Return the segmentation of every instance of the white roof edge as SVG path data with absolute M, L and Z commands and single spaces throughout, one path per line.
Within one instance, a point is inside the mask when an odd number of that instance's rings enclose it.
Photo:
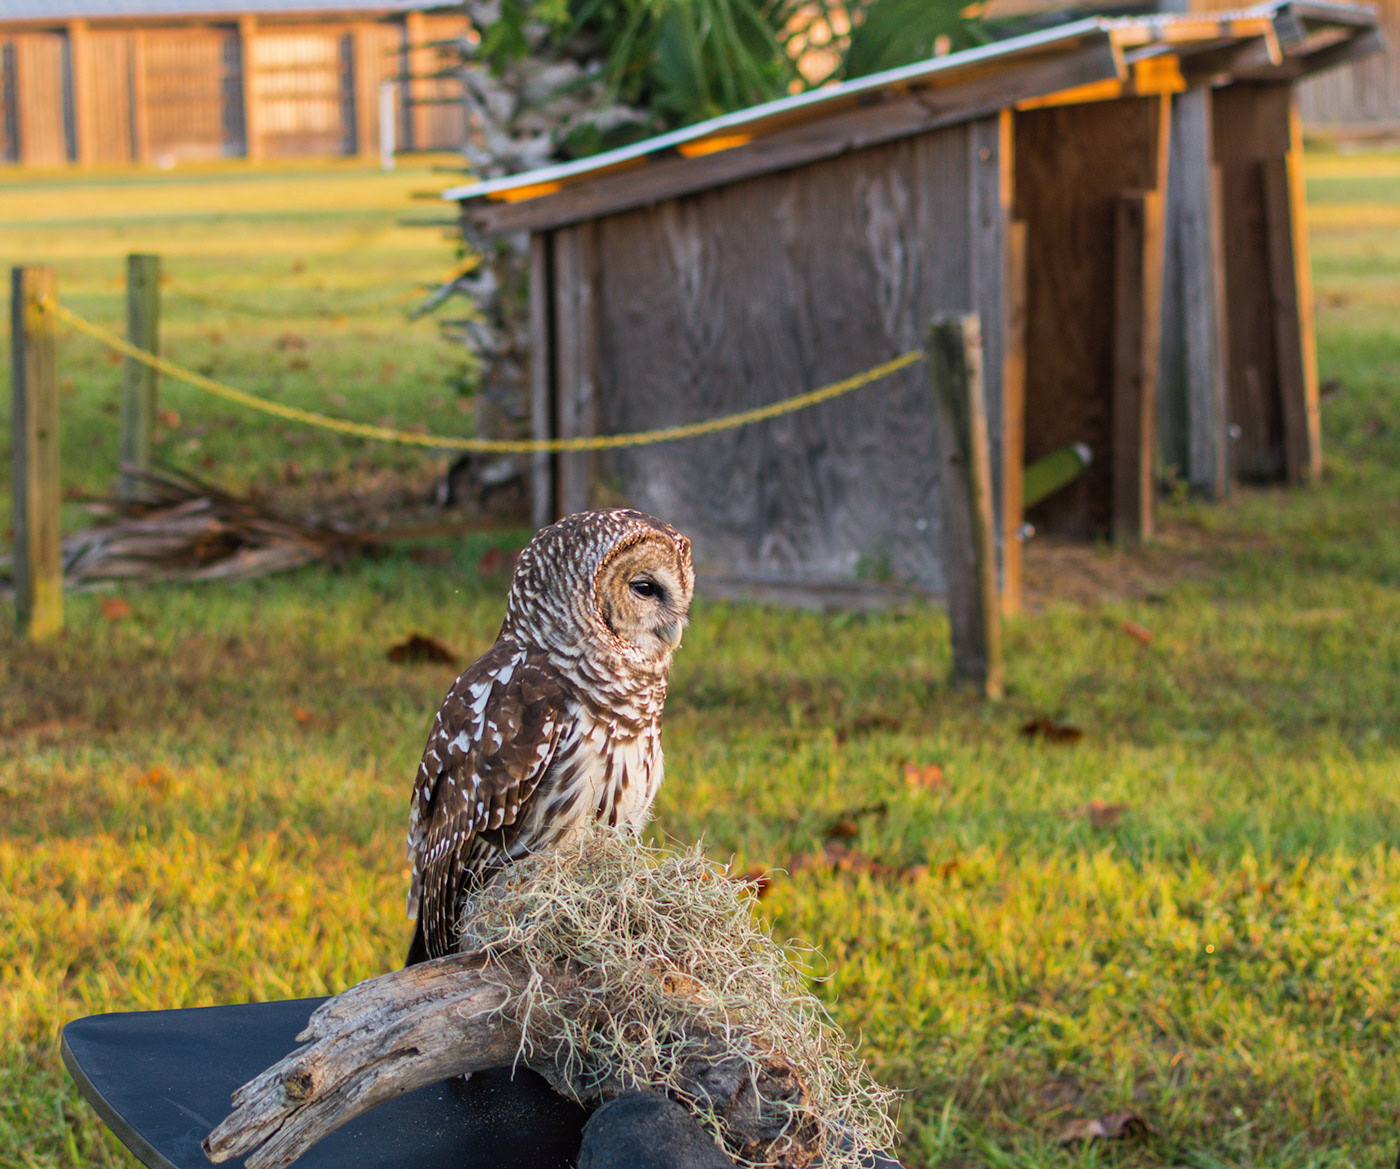
M 727 130 L 737 130 L 762 119 L 889 86 L 931 77 L 952 68 L 1000 58 L 1101 32 L 1107 36 L 1117 29 L 1266 18 L 1274 19 L 1296 7 L 1304 17 L 1332 15 L 1376 21 L 1376 10 L 1372 5 L 1325 0 L 1270 0 L 1237 10 L 1182 13 L 1159 13 L 1133 17 L 1087 17 L 1051 28 L 873 74 L 858 79 L 745 108 L 613 150 L 516 174 L 457 186 L 442 192 L 444 201 L 462 201 L 520 187 L 555 182 L 637 159 Z
M 826 88 L 817 89 L 738 110 L 613 150 L 518 174 L 454 187 L 444 192 L 442 198 L 450 201 L 478 197 L 519 186 L 550 182 L 625 162 L 703 138 L 718 131 L 738 129 L 754 121 L 905 82 L 933 76 L 948 69 L 1055 44 L 1060 41 L 1077 39 L 1093 32 L 1108 33 L 1108 22 L 1099 17 L 1089 17 L 1048 29 L 884 71 Z

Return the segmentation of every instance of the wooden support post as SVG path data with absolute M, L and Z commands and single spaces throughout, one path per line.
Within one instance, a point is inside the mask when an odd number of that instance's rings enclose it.
M 80 165 L 91 165 L 96 159 L 96 115 L 95 106 L 98 78 L 92 59 L 88 21 L 79 19 L 67 21 L 66 31 L 69 49 L 69 68 L 70 100 L 73 118 L 75 159 Z
M 151 142 L 149 89 L 146 64 L 146 31 L 142 29 L 133 29 L 130 35 L 131 48 L 129 86 L 133 132 L 133 155 L 136 162 L 147 164 L 153 161 Z
M 928 328 L 927 350 L 934 410 L 940 500 L 942 504 L 943 560 L 952 639 L 954 683 L 972 685 L 989 699 L 1003 696 L 1003 672 L 988 432 L 983 381 L 980 324 L 976 314 L 936 316 Z
M 378 148 L 379 73 L 375 56 L 375 26 L 359 21 L 353 28 L 353 92 L 352 99 L 355 121 L 355 146 L 357 154 L 362 157 L 374 156 Z
M 1271 157 L 1261 162 L 1272 317 L 1284 433 L 1284 454 L 1288 481 L 1295 484 L 1315 480 L 1322 467 L 1319 397 L 1315 349 L 1311 279 L 1305 223 L 1305 196 L 1301 166 L 1301 141 L 1296 96 L 1291 97 L 1289 113 L 1289 151 L 1284 157 Z
M 1230 488 L 1227 454 L 1227 334 L 1225 326 L 1224 240 L 1220 225 L 1220 172 L 1213 160 L 1212 89 L 1201 84 L 1173 97 L 1165 257 L 1169 270 L 1166 280 L 1159 396 L 1160 437 L 1166 462 L 1175 465 L 1194 491 L 1210 499 L 1225 498 Z
M 553 343 L 551 301 L 553 296 L 552 277 L 552 238 L 549 233 L 537 232 L 530 235 L 529 303 L 531 435 L 536 441 L 552 438 L 556 430 L 552 396 L 553 376 L 552 365 Z M 531 455 L 532 522 L 536 530 L 556 520 L 555 474 L 556 457 L 544 452 Z
M 1112 426 L 1112 528 L 1115 539 L 1126 541 L 1149 539 L 1153 533 L 1156 438 L 1156 387 L 1160 352 L 1162 199 L 1156 190 L 1125 193 L 1116 206 Z
M 596 352 L 594 223 L 589 222 L 554 232 L 554 335 L 555 415 L 558 437 L 569 438 L 596 435 L 597 383 Z M 560 515 L 568 515 L 592 507 L 596 454 L 589 452 L 559 454 L 557 462 L 557 507 Z
M 239 17 L 238 32 L 243 128 L 245 158 L 251 161 L 260 160 L 263 155 L 263 138 L 259 117 L 260 111 L 256 57 L 254 48 L 258 33 L 257 16 L 245 14 Z
M 59 430 L 55 314 L 43 310 L 41 301 L 56 299 L 56 271 L 48 267 L 12 268 L 11 308 L 12 330 L 13 457 L 14 552 L 17 624 L 21 636 L 37 642 L 60 633 L 63 623 L 61 530 L 60 523 Z
M 429 48 L 426 16 L 421 11 L 413 10 L 405 14 L 405 38 L 404 71 L 401 93 L 405 115 L 407 141 L 403 143 L 403 148 L 412 151 L 423 151 L 429 148 L 429 108 L 418 101 L 429 92 L 430 84 L 425 77 L 433 68 L 433 51 Z
M 119 494 L 122 499 L 132 499 L 139 492 L 139 477 L 132 472 L 149 470 L 151 437 L 157 398 L 157 372 L 143 363 L 129 357 L 124 362 L 121 428 Z M 127 340 L 134 346 L 153 353 L 159 353 L 159 309 L 160 257 L 156 255 L 132 254 L 127 256 Z
M 1003 358 L 1002 457 L 1002 612 L 1013 615 L 1021 610 L 1023 583 L 1023 557 L 1025 430 L 1027 253 L 1027 224 L 1025 220 L 1014 220 L 1009 225 L 1007 239 L 1005 302 L 1006 331 Z

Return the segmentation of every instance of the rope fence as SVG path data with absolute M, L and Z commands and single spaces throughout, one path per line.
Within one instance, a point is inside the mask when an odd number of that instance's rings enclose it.
M 699 422 L 625 434 L 543 439 L 493 439 L 427 434 L 335 418 L 318 412 L 273 402 L 189 369 L 139 347 L 78 315 L 55 298 L 39 297 L 38 306 L 74 330 L 150 368 L 220 398 L 277 418 L 337 433 L 373 440 L 436 449 L 519 454 L 585 452 L 644 446 L 723 432 L 790 414 L 839 397 L 883 379 L 924 359 L 924 349 L 914 349 L 845 379 L 778 402 Z

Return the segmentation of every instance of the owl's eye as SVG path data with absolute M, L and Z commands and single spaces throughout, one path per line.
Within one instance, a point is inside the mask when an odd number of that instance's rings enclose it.
M 664 601 L 665 591 L 660 585 L 650 579 L 640 578 L 630 582 L 630 588 L 636 595 L 646 598 L 656 598 Z

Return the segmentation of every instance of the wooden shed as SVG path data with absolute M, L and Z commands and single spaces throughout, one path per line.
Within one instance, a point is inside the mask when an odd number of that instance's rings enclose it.
M 274 158 L 374 154 L 379 150 L 380 85 L 385 79 L 400 82 L 395 92 L 395 141 L 406 150 L 459 150 L 466 135 L 460 83 L 443 73 L 435 44 L 465 35 L 468 23 L 460 8 L 439 0 L 0 0 L 0 162 L 23 165 L 158 163 L 224 158 Z
M 474 231 L 531 235 L 532 422 L 539 437 L 634 431 L 699 420 L 781 399 L 858 372 L 919 345 L 934 312 L 975 311 L 980 315 L 1003 594 L 1010 607 L 1018 598 L 1024 464 L 1067 443 L 1085 442 L 1096 455 L 1087 475 L 1030 513 L 1035 523 L 1077 536 L 1149 534 L 1158 465 L 1156 427 L 1173 100 L 1193 87 L 1271 86 L 1279 93 L 1324 50 L 1277 32 L 1298 7 L 1284 4 L 1223 17 L 1085 20 L 754 108 L 586 160 L 449 190 Z M 537 521 L 599 502 L 624 501 L 664 516 L 691 534 L 702 567 L 764 581 L 841 582 L 867 577 L 902 580 L 936 592 L 944 586 L 932 420 L 925 374 L 918 366 L 840 400 L 734 432 L 608 454 L 538 458 L 535 471 Z M 1330 24 L 1333 51 L 1360 36 L 1354 9 Z M 1302 239 L 1296 182 L 1281 209 L 1292 240 Z M 1304 290 L 1300 246 L 1293 249 L 1295 292 Z M 1328 19 L 1308 5 L 1307 28 Z

